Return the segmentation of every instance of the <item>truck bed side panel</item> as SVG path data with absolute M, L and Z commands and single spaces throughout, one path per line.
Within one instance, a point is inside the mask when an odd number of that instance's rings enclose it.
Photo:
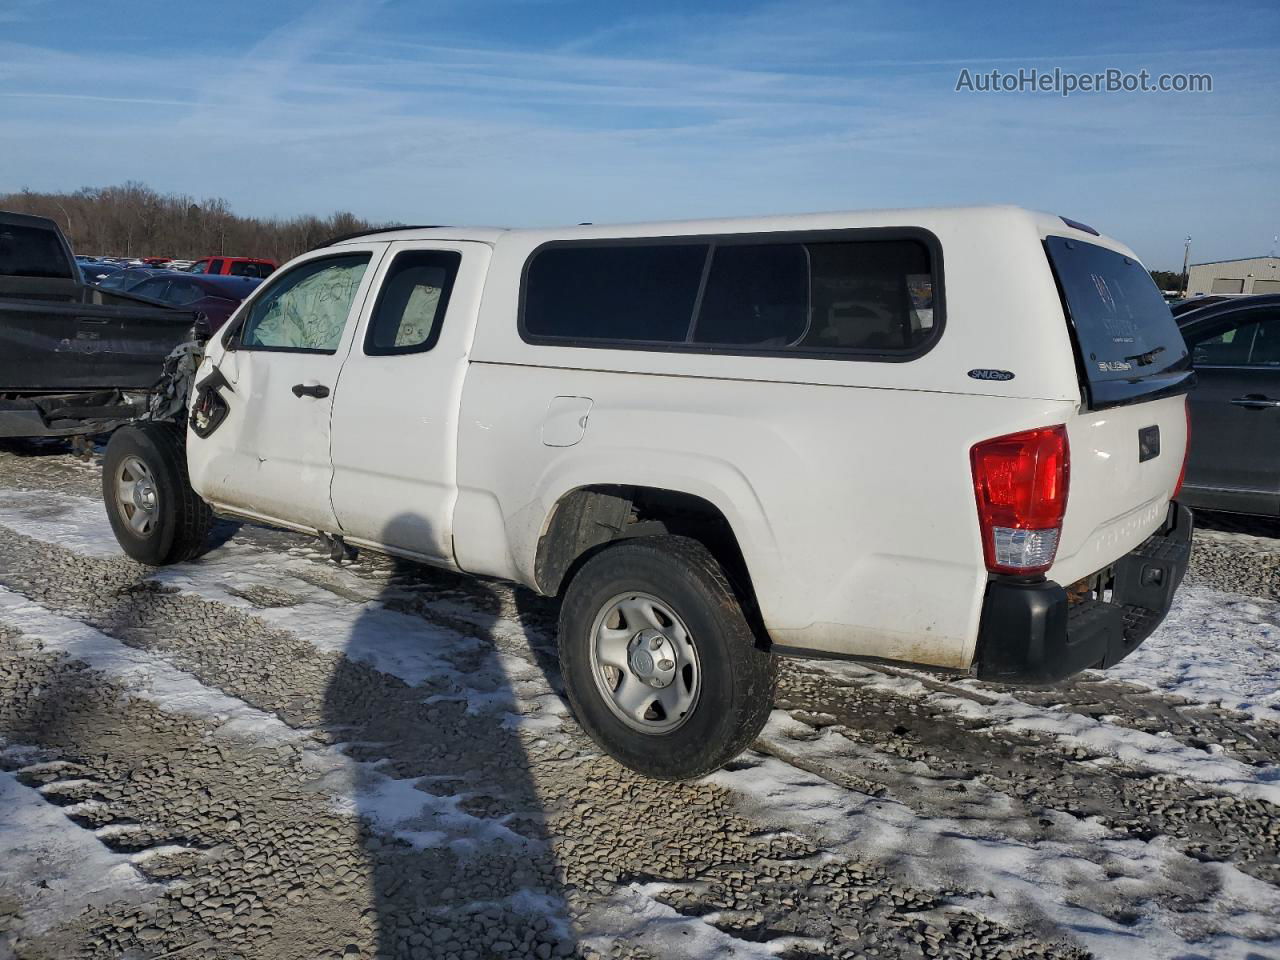
M 969 463 L 971 444 L 988 436 L 1068 419 L 1069 403 L 903 391 L 642 375 L 472 362 L 460 421 L 459 500 L 455 523 L 458 563 L 465 569 L 533 582 L 534 558 L 545 521 L 563 494 L 589 484 L 635 484 L 677 490 L 709 500 L 728 518 L 743 551 L 766 625 L 775 643 L 814 650 L 965 668 L 971 661 L 985 579 Z M 543 432 L 553 397 L 592 398 L 583 438 L 572 446 L 547 446 Z

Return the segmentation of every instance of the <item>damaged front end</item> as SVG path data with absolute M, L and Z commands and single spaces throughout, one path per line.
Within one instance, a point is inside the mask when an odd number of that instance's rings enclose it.
M 197 322 L 192 329 L 192 336 L 172 350 L 163 362 L 161 377 L 149 394 L 146 412 L 140 419 L 156 421 L 182 420 L 194 387 L 196 373 L 203 358 L 205 345 L 209 337 L 208 325 Z
M 222 388 L 234 390 L 220 370 L 216 368 L 196 386 L 190 409 L 189 426 L 194 434 L 201 439 L 207 438 L 222 424 L 230 410 L 229 406 L 221 393 Z
M 202 439 L 212 434 L 225 418 L 230 409 L 221 393 L 222 389 L 232 390 L 231 384 L 216 367 L 205 379 L 196 384 L 195 378 L 204 355 L 204 348 L 209 338 L 208 325 L 197 322 L 192 339 L 176 347 L 165 360 L 163 376 L 150 397 L 149 409 L 142 419 L 179 422 L 186 418 L 192 431 Z

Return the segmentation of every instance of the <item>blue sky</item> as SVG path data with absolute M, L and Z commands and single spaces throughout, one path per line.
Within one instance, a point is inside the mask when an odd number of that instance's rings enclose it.
M 521 225 L 1007 201 L 1066 214 L 1125 239 L 1155 268 L 1180 268 L 1184 235 L 1193 235 L 1193 261 L 1267 253 L 1280 229 L 1280 6 L 1273 1 L 1222 4 L 1198 2 L 973 5 L 906 2 L 622 3 L 542 1 L 209 0 L 199 5 L 0 0 L 0 189 L 75 189 L 136 179 L 165 191 L 225 197 L 237 212 L 265 215 L 349 210 L 378 220 Z M 960 69 L 1210 72 L 1215 89 L 1209 94 L 986 94 L 954 92 Z

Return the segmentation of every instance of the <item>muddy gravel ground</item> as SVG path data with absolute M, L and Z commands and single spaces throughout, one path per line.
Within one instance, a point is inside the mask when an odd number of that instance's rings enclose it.
M 336 566 L 307 538 L 222 521 L 209 556 L 162 572 L 138 566 L 113 549 L 98 502 L 99 468 L 51 444 L 0 452 L 0 958 L 343 958 L 674 957 L 889 958 L 1280 957 L 1280 730 L 1275 711 L 1165 691 L 1118 671 L 1051 688 L 1018 689 L 900 669 L 796 660 L 785 663 L 775 712 L 757 744 L 726 770 L 691 784 L 648 782 L 606 759 L 580 732 L 561 697 L 554 647 L 555 604 L 520 589 L 368 556 Z M 1190 584 L 1245 624 L 1267 624 L 1280 586 L 1280 550 L 1270 529 L 1224 518 L 1199 534 Z

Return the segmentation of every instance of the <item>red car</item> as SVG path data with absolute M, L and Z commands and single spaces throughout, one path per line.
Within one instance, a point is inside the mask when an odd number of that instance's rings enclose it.
M 212 275 L 225 275 L 263 279 L 276 270 L 277 264 L 273 261 L 268 259 L 218 256 L 202 258 L 194 262 L 187 272 Z
M 166 257 L 144 257 L 141 262 L 153 267 L 162 267 L 166 264 L 172 262 L 172 258 Z

